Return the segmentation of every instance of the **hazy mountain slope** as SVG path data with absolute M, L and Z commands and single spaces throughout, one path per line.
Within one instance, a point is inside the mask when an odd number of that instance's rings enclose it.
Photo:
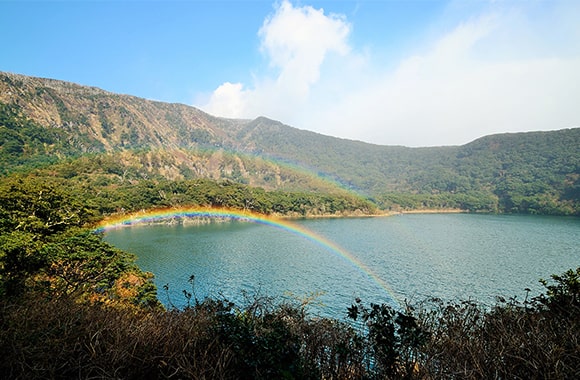
M 216 118 L 195 108 L 179 104 L 157 102 L 126 95 L 113 94 L 93 87 L 80 86 L 72 83 L 49 79 L 36 78 L 13 74 L 0 73 L 0 102 L 19 105 L 26 116 L 46 127 L 55 127 L 76 135 L 85 145 L 86 151 L 113 150 L 123 148 L 151 147 L 162 148 L 190 148 L 202 145 L 222 144 L 228 135 L 225 131 L 229 128 L 235 129 L 241 121 Z
M 348 187 L 367 193 L 377 193 L 394 190 L 403 191 L 411 190 L 411 183 L 417 168 L 421 170 L 433 170 L 442 165 L 447 165 L 457 151 L 457 147 L 410 148 L 399 146 L 382 146 L 356 141 L 335 138 L 286 126 L 281 123 L 264 118 L 257 118 L 241 128 L 236 137 L 240 141 L 244 141 L 258 153 L 271 155 L 279 158 L 315 168 L 321 173 L 333 177 Z
M 70 145 L 82 153 L 145 148 L 149 149 L 182 150 L 176 157 L 183 157 L 186 152 L 192 150 L 221 148 L 231 151 L 263 156 L 282 163 L 298 165 L 324 178 L 335 180 L 344 186 L 367 194 L 393 190 L 406 191 L 410 189 L 408 177 L 413 175 L 411 167 L 430 168 L 448 160 L 449 152 L 453 152 L 455 147 L 416 149 L 401 147 L 386 147 L 359 142 L 339 139 L 293 128 L 262 117 L 252 121 L 216 118 L 193 107 L 151 101 L 130 96 L 114 94 L 98 89 L 55 80 L 36 78 L 4 73 L 0 75 L 0 102 L 19 106 L 23 114 L 42 126 L 54 128 L 67 133 Z M 166 163 L 173 168 L 182 167 L 199 172 L 199 165 L 190 164 L 187 159 Z
M 336 138 L 294 128 L 263 117 L 252 120 L 235 120 L 215 117 L 193 107 L 146 100 L 131 96 L 114 94 L 98 89 L 55 80 L 0 73 L 0 103 L 30 120 L 36 127 L 22 127 L 19 132 L 6 127 L 1 131 L 9 141 L 1 147 L 0 155 L 12 151 L 12 157 L 21 159 L 31 152 L 40 151 L 47 157 L 64 157 L 93 152 L 109 152 L 143 171 L 142 176 L 160 176 L 171 179 L 204 177 L 230 180 L 273 189 L 280 188 L 299 190 L 333 191 L 337 188 L 332 181 L 348 189 L 382 200 L 386 206 L 400 201 L 384 194 L 422 194 L 431 197 L 429 202 L 421 201 L 417 207 L 428 207 L 437 195 L 435 206 L 448 207 L 465 207 L 465 203 L 457 202 L 459 193 L 474 198 L 486 198 L 485 205 L 478 209 L 564 213 L 578 212 L 580 128 L 559 131 L 488 136 L 459 147 L 410 148 L 398 146 L 382 146 Z
M 567 202 L 570 210 L 577 209 L 580 196 L 580 128 L 566 129 L 557 131 L 502 134 L 484 137 L 463 146 L 420 148 L 410 148 L 398 146 L 381 146 L 355 141 L 339 139 L 293 128 L 265 118 L 259 118 L 248 123 L 239 130 L 236 138 L 257 153 L 269 155 L 314 168 L 322 175 L 330 176 L 350 188 L 374 197 L 385 193 L 456 194 L 468 194 L 473 197 L 494 196 L 498 210 L 523 212 L 529 209 L 546 211 L 562 201 Z
M 463 178 L 469 179 L 468 185 L 472 188 L 489 188 L 500 198 L 500 208 L 508 210 L 518 208 L 521 202 L 526 202 L 524 198 L 539 199 L 544 195 L 552 200 L 557 199 L 578 203 L 580 196 L 580 128 L 548 132 L 537 132 L 493 135 L 484 137 L 462 147 L 454 163 L 455 171 Z
M 0 73 L 0 136 L 3 140 L 0 149 L 0 156 L 5 164 L 0 173 L 8 171 L 11 167 L 31 167 L 54 162 L 59 159 L 89 153 L 105 153 L 117 155 L 120 163 L 126 166 L 123 170 L 145 178 L 160 176 L 171 179 L 196 178 L 226 179 L 270 189 L 301 190 L 331 192 L 340 190 L 333 184 L 320 179 L 316 175 L 254 156 L 233 154 L 239 144 L 231 139 L 238 129 L 248 121 L 217 118 L 189 106 L 151 101 L 131 96 L 114 94 L 99 89 L 56 80 L 29 77 L 15 74 Z

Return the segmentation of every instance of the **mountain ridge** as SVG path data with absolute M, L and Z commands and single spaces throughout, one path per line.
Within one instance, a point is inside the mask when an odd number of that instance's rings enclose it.
M 483 194 L 500 209 L 516 212 L 527 209 L 531 198 L 537 203 L 564 202 L 568 208 L 578 209 L 580 127 L 544 132 L 508 133 L 485 136 L 463 145 L 419 148 L 396 145 L 378 145 L 359 141 L 338 138 L 296 128 L 262 116 L 252 120 L 215 117 L 191 106 L 144 99 L 129 95 L 120 95 L 96 88 L 52 79 L 35 78 L 13 73 L 0 73 L 0 103 L 52 133 L 56 133 L 71 148 L 59 156 L 70 156 L 69 150 L 82 154 L 106 153 L 112 155 L 124 152 L 125 160 L 139 161 L 150 173 L 171 179 L 203 177 L 231 180 L 265 188 L 317 191 L 332 191 L 323 181 L 334 182 L 340 188 L 372 198 L 385 208 L 400 207 L 402 202 L 393 200 L 402 194 L 422 196 L 422 207 L 428 207 L 429 199 L 437 198 L 440 205 L 446 204 L 442 197 L 456 198 L 460 194 L 475 199 Z M 25 135 L 14 137 L 14 144 L 24 146 Z M 300 171 L 309 172 L 310 178 L 303 177 Z

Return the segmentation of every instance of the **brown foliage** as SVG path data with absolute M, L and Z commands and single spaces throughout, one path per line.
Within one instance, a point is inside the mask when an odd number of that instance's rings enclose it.
M 225 300 L 197 300 L 183 310 L 140 307 L 131 305 L 80 302 L 69 297 L 47 299 L 41 293 L 16 300 L 0 300 L 0 373 L 7 379 L 60 379 L 69 378 L 142 379 L 269 379 L 273 378 L 326 379 L 580 379 L 580 309 L 577 291 L 579 270 L 555 278 L 560 284 L 549 288 L 549 294 L 529 301 L 502 300 L 491 309 L 470 301 L 450 303 L 434 300 L 397 312 L 384 305 L 368 309 L 368 318 L 356 327 L 333 319 L 309 317 L 303 305 L 274 305 L 270 299 L 256 298 L 241 310 Z M 389 331 L 394 333 L 391 347 L 384 338 Z M 385 357 L 393 359 L 391 367 L 384 367 Z

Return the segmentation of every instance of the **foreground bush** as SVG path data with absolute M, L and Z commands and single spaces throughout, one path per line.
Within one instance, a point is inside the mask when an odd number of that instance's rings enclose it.
M 190 378 L 194 379 L 281 378 L 358 378 L 361 373 L 358 337 L 350 327 L 337 321 L 308 319 L 300 308 L 281 305 L 272 310 L 264 300 L 259 300 L 244 310 L 239 310 L 226 301 L 207 300 L 181 311 L 153 309 L 147 310 L 126 309 L 94 304 L 81 304 L 60 298 L 52 301 L 26 300 L 17 304 L 1 303 L 0 370 L 7 378 L 24 379 L 69 378 L 120 378 L 127 379 Z
M 560 276 L 552 276 L 553 284 L 541 280 L 548 292 L 520 302 L 513 298 L 507 301 L 500 297 L 496 306 L 489 310 L 473 302 L 446 303 L 437 299 L 417 313 L 417 319 L 433 333 L 422 349 L 421 371 L 429 378 L 512 379 L 580 379 L 580 267 L 575 270 L 569 270 Z
M 276 304 L 269 298 L 257 298 L 241 309 L 226 300 L 197 301 L 183 310 L 92 302 L 63 297 L 49 299 L 36 296 L 0 301 L 0 373 L 11 379 L 101 378 L 130 379 L 271 379 L 276 378 L 323 379 L 580 379 L 580 268 L 553 277 L 551 283 L 545 282 L 547 293 L 522 302 L 501 299 L 490 309 L 472 302 L 446 303 L 437 299 L 397 311 L 386 305 L 365 305 L 359 300 L 347 310 L 354 321 L 350 324 L 331 319 L 309 317 L 303 305 Z

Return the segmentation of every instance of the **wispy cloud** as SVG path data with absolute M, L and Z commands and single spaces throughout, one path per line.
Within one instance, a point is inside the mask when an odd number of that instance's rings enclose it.
M 491 5 L 475 14 L 468 15 L 445 32 L 431 38 L 432 42 L 393 65 L 373 61 L 372 52 L 365 54 L 348 42 L 352 27 L 344 16 L 328 14 L 308 6 L 298 7 L 284 0 L 266 20 L 259 31 L 262 50 L 270 65 L 265 72 L 256 74 L 252 84 L 225 83 L 216 89 L 203 109 L 219 116 L 252 118 L 262 114 L 293 126 L 336 136 L 384 144 L 399 144 L 411 146 L 462 144 L 486 134 L 511 131 L 558 129 L 580 125 L 580 108 L 576 106 L 580 95 L 580 26 L 572 21 L 580 8 L 571 2 L 554 2 L 541 12 L 527 10 L 525 2 L 513 7 Z

